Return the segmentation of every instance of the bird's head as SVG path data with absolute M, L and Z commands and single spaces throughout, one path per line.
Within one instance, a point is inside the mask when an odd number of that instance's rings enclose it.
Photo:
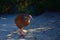
M 32 19 L 32 15 L 28 14 L 23 17 L 27 19 Z
M 20 14 L 20 16 L 19 14 L 20 18 L 25 20 L 26 21 L 31 20 L 32 19 L 32 15 L 28 14 Z
M 33 17 L 29 14 L 25 14 L 24 19 L 26 21 L 30 22 L 30 21 L 32 18 Z

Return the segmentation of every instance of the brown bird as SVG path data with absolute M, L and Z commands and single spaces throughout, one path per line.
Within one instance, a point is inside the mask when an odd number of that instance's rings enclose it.
M 17 26 L 20 30 L 20 32 L 23 36 L 24 34 L 23 28 L 24 28 L 30 24 L 30 18 L 31 20 L 32 16 L 28 14 L 19 14 L 21 15 L 17 15 L 15 19 L 15 22 Z

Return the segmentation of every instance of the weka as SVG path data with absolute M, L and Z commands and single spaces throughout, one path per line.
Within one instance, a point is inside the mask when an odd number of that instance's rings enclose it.
M 30 19 L 33 17 L 31 15 L 27 14 L 20 14 L 16 16 L 15 21 L 16 25 L 20 30 L 20 32 L 23 36 L 24 34 L 23 28 L 24 28 L 30 24 Z

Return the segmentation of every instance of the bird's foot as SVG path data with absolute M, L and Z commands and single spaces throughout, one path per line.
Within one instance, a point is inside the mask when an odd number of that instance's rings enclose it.
M 20 33 L 23 37 L 24 36 L 26 35 L 28 31 L 26 30 L 22 30 L 24 31 L 20 31 Z

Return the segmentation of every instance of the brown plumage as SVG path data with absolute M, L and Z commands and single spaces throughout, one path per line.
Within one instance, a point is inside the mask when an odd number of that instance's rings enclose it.
M 23 28 L 30 24 L 30 18 L 31 20 L 32 16 L 28 14 L 19 14 L 21 15 L 17 15 L 15 19 L 15 22 L 18 28 L 20 28 L 20 33 L 23 34 L 24 34 Z

